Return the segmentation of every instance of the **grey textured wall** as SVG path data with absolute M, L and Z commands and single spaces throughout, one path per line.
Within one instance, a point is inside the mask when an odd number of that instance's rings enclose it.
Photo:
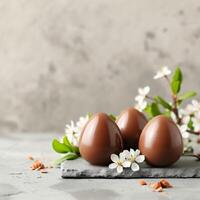
M 159 92 L 166 95 L 165 83 L 153 82 L 152 77 L 156 69 L 161 65 L 165 64 L 173 67 L 177 64 L 181 64 L 185 74 L 185 89 L 193 88 L 199 92 L 200 78 L 200 0 L 170 0 L 152 0 L 148 1 L 142 0 L 39 0 L 0 0 L 0 132 L 21 131 L 62 131 L 66 122 L 88 112 L 104 111 L 117 113 L 123 108 L 132 105 L 138 86 L 152 85 L 152 93 Z

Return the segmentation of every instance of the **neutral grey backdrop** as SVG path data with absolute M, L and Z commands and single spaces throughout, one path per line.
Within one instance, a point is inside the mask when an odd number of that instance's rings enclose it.
M 183 68 L 185 81 L 184 90 L 193 89 L 200 92 L 200 1 L 196 0 L 161 0 L 66 0 L 0 0 L 0 132 L 30 131 L 63 131 L 65 123 L 89 112 L 103 111 L 117 113 L 122 109 L 133 104 L 138 87 L 148 85 L 152 86 L 152 94 L 158 93 L 167 95 L 166 83 L 152 80 L 154 72 L 162 65 L 168 65 L 172 68 L 178 64 Z

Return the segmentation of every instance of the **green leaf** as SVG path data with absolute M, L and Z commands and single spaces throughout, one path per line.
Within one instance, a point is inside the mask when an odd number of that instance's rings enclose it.
M 161 114 L 158 104 L 154 103 L 150 104 L 148 104 L 145 109 L 144 111 L 145 111 L 150 118 L 152 118 L 153 117 Z
M 189 91 L 191 92 L 187 92 L 180 96 L 179 96 L 178 100 L 183 101 L 193 97 L 197 95 L 197 93 L 193 91 Z
M 179 81 L 173 81 L 171 84 L 171 88 L 174 94 L 178 94 L 181 88 L 181 82 Z
M 68 139 L 69 138 L 65 135 L 63 138 L 63 144 L 65 144 L 70 150 L 70 152 L 74 152 L 73 151 L 72 145 L 73 146 Z
M 66 134 L 63 138 L 63 143 L 68 146 L 71 146 L 70 140 L 69 142 L 67 135 L 66 137 Z
M 171 90 L 172 90 L 174 94 L 178 94 L 181 88 L 181 86 L 183 78 L 181 70 L 179 67 L 177 67 L 173 75 L 171 83 Z
M 165 115 L 165 116 L 170 118 L 171 116 L 171 111 L 168 110 L 164 112 L 163 115 Z
M 79 158 L 77 157 L 81 157 L 80 156 L 74 153 L 67 153 L 66 155 L 54 161 L 53 164 L 54 166 L 58 166 L 59 165 L 66 160 L 73 160 Z
M 56 139 L 54 139 L 52 143 L 52 146 L 54 150 L 58 153 L 66 153 L 71 151 L 71 149 L 66 145 L 62 143 L 61 143 Z
M 182 82 L 183 78 L 181 70 L 178 66 L 175 71 L 173 76 L 172 81 L 178 81 Z
M 194 130 L 193 122 L 191 116 L 190 119 L 187 125 L 190 130 Z
M 172 106 L 165 100 L 161 97 L 159 96 L 157 96 L 153 98 L 156 100 L 157 104 L 158 103 L 164 107 L 165 108 L 169 110 L 172 110 Z
M 79 154 L 80 152 L 78 147 L 73 145 L 70 147 L 72 148 L 72 152 Z
M 144 110 L 146 114 L 147 114 L 149 118 L 152 118 L 151 105 L 149 104 L 147 104 L 146 108 Z
M 109 115 L 109 116 L 111 120 L 115 122 L 116 118 L 116 116 L 112 114 Z
M 153 117 L 161 114 L 158 104 L 154 103 L 152 103 L 151 106 L 151 110 Z
M 68 136 L 64 136 L 63 138 L 63 142 L 70 150 L 70 152 L 79 153 L 79 148 L 78 147 L 73 145 L 74 144 L 71 144 L 67 137 Z

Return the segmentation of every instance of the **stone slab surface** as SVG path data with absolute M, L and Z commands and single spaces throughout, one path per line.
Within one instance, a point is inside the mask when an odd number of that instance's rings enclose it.
M 112 170 L 107 167 L 92 166 L 87 162 L 81 158 L 76 160 L 70 161 L 65 161 L 61 166 L 61 175 L 64 179 L 69 177 L 74 178 L 165 178 L 163 177 L 170 178 L 187 178 L 200 177 L 200 162 L 196 160 L 196 158 L 186 156 L 182 156 L 180 160 L 173 165 L 169 167 L 163 168 L 158 168 L 152 167 L 146 164 L 147 163 L 142 163 L 140 171 L 136 172 L 133 172 L 133 171 L 129 169 L 125 169 L 122 174 L 118 174 L 116 170 Z
M 56 168 L 51 169 L 48 174 L 42 174 L 36 171 L 30 170 L 31 161 L 26 159 L 28 154 L 41 159 L 46 162 L 49 162 L 59 157 L 59 155 L 53 152 L 50 145 L 51 141 L 54 137 L 61 137 L 58 135 L 45 133 L 5 134 L 0 134 L 0 200 L 53 200 L 57 199 L 62 200 L 103 200 L 101 199 L 111 200 L 186 200 L 190 199 L 195 200 L 199 200 L 200 188 L 200 178 L 174 179 L 169 178 L 170 183 L 174 186 L 172 189 L 168 189 L 161 193 L 152 192 L 151 188 L 147 187 L 141 187 L 138 183 L 138 179 L 83 179 L 75 178 L 62 179 L 60 175 L 61 174 L 60 169 Z M 160 179 L 154 178 L 147 179 L 148 183 L 157 181 Z

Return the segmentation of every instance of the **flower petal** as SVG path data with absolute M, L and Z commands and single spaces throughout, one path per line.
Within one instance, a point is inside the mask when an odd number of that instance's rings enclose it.
M 124 162 L 126 158 L 126 154 L 125 156 L 124 152 L 122 152 L 119 154 L 119 158 L 120 162 Z
M 181 133 L 182 133 L 186 131 L 187 129 L 187 125 L 182 125 L 180 126 L 179 127 Z
M 142 101 L 144 102 L 140 103 L 140 107 L 142 111 L 147 107 L 147 102 L 146 101 Z
M 192 100 L 192 103 L 194 107 L 198 110 L 198 109 L 200 106 L 199 102 L 196 100 Z
M 172 111 L 170 114 L 172 120 L 176 123 L 177 123 L 177 119 L 176 116 Z
M 131 162 L 129 161 L 124 161 L 122 164 L 124 168 L 129 168 L 131 166 Z
M 138 102 L 136 106 L 135 107 L 137 110 L 142 111 L 146 108 L 147 104 L 147 102 L 143 100 L 143 101 Z
M 184 116 L 182 119 L 183 124 L 187 125 L 188 124 L 190 120 L 190 116 Z
M 166 66 L 163 66 L 162 69 L 163 76 L 164 74 L 166 76 L 171 74 L 171 70 Z
M 139 165 L 136 163 L 132 163 L 131 167 L 132 171 L 135 171 L 133 172 L 138 171 L 139 171 Z
M 147 95 L 150 91 L 150 87 L 149 86 L 145 86 L 143 89 L 144 94 Z
M 135 155 L 136 157 L 140 155 L 140 150 L 138 149 L 135 150 Z
M 125 158 L 129 159 L 130 157 L 130 152 L 128 150 L 124 150 L 123 153 L 125 156 Z
M 183 132 L 181 133 L 183 138 L 186 138 L 184 139 L 189 138 L 189 133 L 185 131 L 186 132 Z
M 134 149 L 130 149 L 130 154 L 133 156 L 135 156 L 135 152 Z
M 111 163 L 109 166 L 110 169 L 113 169 L 117 168 L 118 165 L 115 163 Z
M 120 165 L 117 166 L 117 171 L 118 173 L 122 173 L 123 171 L 123 167 Z
M 198 111 L 194 114 L 196 118 L 200 121 L 200 111 Z
M 141 163 L 145 160 L 145 156 L 144 155 L 140 155 L 136 157 L 135 160 L 137 163 Z
M 138 95 L 135 97 L 135 101 L 140 102 L 142 102 L 144 100 L 144 96 Z
M 111 160 L 116 163 L 118 160 L 119 162 L 119 158 L 118 155 L 114 154 L 111 154 Z
M 143 88 L 139 88 L 138 91 L 138 93 L 142 96 L 144 96 L 144 89 Z
M 157 79 L 159 79 L 163 77 L 163 74 L 161 72 L 157 72 L 155 76 L 152 78 Z

